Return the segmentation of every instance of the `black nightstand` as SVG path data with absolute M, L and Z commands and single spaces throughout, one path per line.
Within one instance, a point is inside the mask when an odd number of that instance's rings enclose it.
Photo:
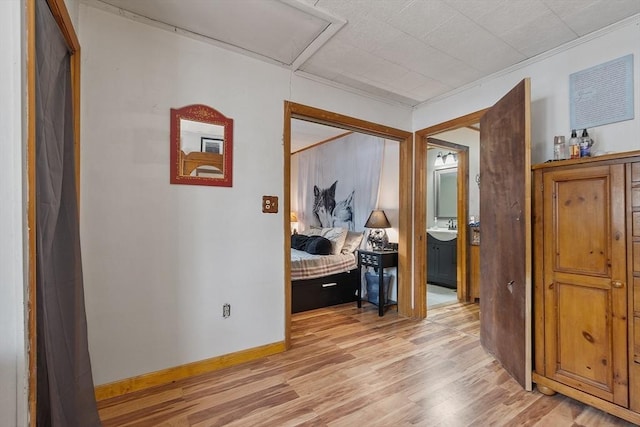
M 377 304 L 379 313 L 379 316 L 383 316 L 385 306 L 393 305 L 397 305 L 396 301 L 388 300 L 386 304 L 384 302 L 385 296 L 383 282 L 384 278 L 383 273 L 384 268 L 393 267 L 398 267 L 398 252 L 394 250 L 386 251 L 388 250 L 380 251 L 358 250 L 358 267 L 362 278 L 362 267 L 373 267 L 378 274 L 378 284 L 379 288 L 378 293 L 379 300 Z M 357 290 L 357 305 L 359 309 L 362 305 L 362 283 Z

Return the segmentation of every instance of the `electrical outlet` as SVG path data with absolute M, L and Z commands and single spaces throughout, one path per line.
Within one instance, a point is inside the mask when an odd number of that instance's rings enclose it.
M 226 318 L 230 317 L 231 312 L 231 308 L 230 304 L 226 303 L 223 306 L 223 318 Z
M 263 196 L 262 201 L 262 212 L 265 213 L 277 213 L 278 211 L 278 197 L 276 196 Z

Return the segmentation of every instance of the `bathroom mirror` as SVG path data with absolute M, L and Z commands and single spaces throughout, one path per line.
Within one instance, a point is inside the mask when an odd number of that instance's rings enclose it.
M 175 184 L 187 184 L 232 187 L 232 177 L 233 119 L 227 117 L 216 110 L 205 105 L 191 105 L 176 109 L 171 109 L 170 140 L 170 183 Z
M 457 167 L 449 168 L 438 169 L 434 171 L 435 199 L 435 216 L 439 218 L 457 218 Z

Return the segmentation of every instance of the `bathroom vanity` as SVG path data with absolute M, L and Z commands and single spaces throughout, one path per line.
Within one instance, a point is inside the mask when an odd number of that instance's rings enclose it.
M 427 279 L 428 283 L 444 286 L 449 288 L 456 289 L 457 285 L 457 230 L 450 230 L 442 228 L 431 228 L 427 230 Z

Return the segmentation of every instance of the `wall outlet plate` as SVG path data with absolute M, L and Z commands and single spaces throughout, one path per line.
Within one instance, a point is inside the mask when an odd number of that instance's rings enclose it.
M 263 196 L 262 201 L 262 212 L 265 213 L 277 213 L 278 211 L 278 197 L 276 196 Z

